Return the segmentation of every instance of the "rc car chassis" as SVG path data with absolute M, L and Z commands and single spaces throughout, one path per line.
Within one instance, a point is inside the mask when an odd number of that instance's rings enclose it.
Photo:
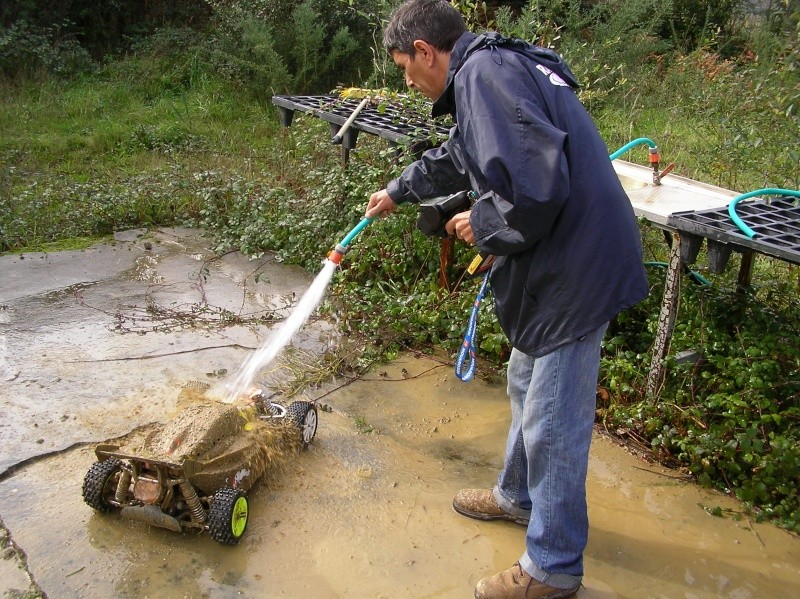
M 306 449 L 316 435 L 318 416 L 316 405 L 306 401 L 294 401 L 286 407 L 256 394 L 243 406 L 216 402 L 194 405 L 186 409 L 168 426 L 151 434 L 143 445 L 134 449 L 108 444 L 98 445 L 94 451 L 98 459 L 85 474 L 82 490 L 84 501 L 99 512 L 120 514 L 124 517 L 179 532 L 192 531 L 207 531 L 213 540 L 233 546 L 241 539 L 247 526 L 249 509 L 246 493 L 274 462 L 271 452 L 277 443 Z

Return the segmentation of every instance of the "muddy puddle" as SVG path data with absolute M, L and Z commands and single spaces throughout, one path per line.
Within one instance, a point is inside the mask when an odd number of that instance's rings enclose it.
M 5 301 L 4 340 L 0 438 L 5 474 L 0 476 L 0 518 L 15 547 L 24 552 L 26 568 L 14 567 L 13 555 L 0 561 L 0 597 L 38 587 L 50 598 L 247 597 L 471 598 L 476 580 L 510 566 L 524 550 L 524 529 L 509 523 L 483 523 L 459 516 L 450 508 L 453 495 L 462 487 L 490 487 L 500 466 L 509 415 L 503 384 L 475 380 L 465 384 L 454 378 L 450 365 L 432 357 L 406 355 L 346 385 L 343 381 L 310 392 L 300 399 L 320 399 L 319 428 L 311 448 L 284 456 L 251 490 L 249 527 L 238 546 L 223 546 L 203 534 L 181 534 L 94 511 L 81 500 L 82 479 L 94 460 L 94 443 L 126 435 L 134 428 L 140 435 L 175 416 L 184 385 L 197 380 L 214 383 L 220 370 L 235 370 L 265 335 L 265 330 L 251 327 L 123 335 L 108 332 L 108 315 L 76 306 L 64 292 L 56 313 L 25 313 L 26 306 L 53 300 L 42 282 L 34 290 Z M 766 598 L 800 596 L 800 540 L 775 527 L 735 517 L 715 518 L 706 510 L 741 511 L 736 502 L 683 481 L 678 474 L 636 458 L 610 439 L 597 434 L 591 450 L 588 492 L 591 525 L 582 598 Z M 185 281 L 196 250 L 182 234 L 179 241 L 186 249 L 173 253 L 154 241 L 163 251 L 148 282 L 110 272 L 83 289 L 86 297 L 133 304 L 157 286 L 169 284 L 174 302 L 196 301 L 197 288 Z M 212 270 L 212 286 L 231 292 L 220 280 L 227 278 L 253 311 L 275 300 L 267 287 L 242 295 L 241 286 L 253 268 L 247 260 Z M 303 331 L 296 345 L 323 352 L 325 337 L 314 328 Z M 76 359 L 148 355 L 153 359 L 77 363 Z M 136 242 L 125 270 L 147 251 Z M 286 285 L 276 269 L 269 280 Z M 311 279 L 298 277 L 298 288 Z
M 470 597 L 477 579 L 512 564 L 524 548 L 524 529 L 512 524 L 475 522 L 453 513 L 449 502 L 460 487 L 490 485 L 500 464 L 507 414 L 503 386 L 474 381 L 465 385 L 452 378 L 450 369 L 429 358 L 407 356 L 359 381 L 327 393 L 324 400 L 331 411 L 321 411 L 317 438 L 308 450 L 292 455 L 283 468 L 268 473 L 251 492 L 251 519 L 243 541 L 236 547 L 220 546 L 205 535 L 179 534 L 92 511 L 81 499 L 81 479 L 95 458 L 89 446 L 34 463 L 0 484 L 0 513 L 15 542 L 26 551 L 29 569 L 38 584 L 52 597 Z M 721 597 L 744 598 L 797 596 L 800 592 L 800 543 L 774 526 L 709 515 L 705 508 L 739 509 L 731 500 L 680 480 L 675 473 L 648 464 L 599 434 L 594 438 L 589 476 L 590 538 L 586 556 L 587 575 L 578 597 Z

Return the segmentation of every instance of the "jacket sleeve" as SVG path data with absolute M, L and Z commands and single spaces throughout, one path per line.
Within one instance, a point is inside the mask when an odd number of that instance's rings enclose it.
M 568 136 L 552 124 L 543 107 L 541 85 L 551 85 L 534 80 L 538 74 L 526 70 L 515 57 L 494 50 L 477 52 L 458 73 L 457 109 L 462 143 L 481 184 L 481 196 L 473 208 L 471 222 L 477 245 L 482 252 L 498 255 L 508 255 L 524 251 L 548 234 L 569 194 L 569 171 L 564 147 Z
M 387 186 L 387 191 L 394 202 L 401 203 L 408 201 L 416 203 L 429 198 L 458 192 L 470 188 L 470 179 L 464 167 L 451 151 L 448 139 L 440 146 L 427 151 L 416 161 L 406 167 L 400 177 L 390 182 Z

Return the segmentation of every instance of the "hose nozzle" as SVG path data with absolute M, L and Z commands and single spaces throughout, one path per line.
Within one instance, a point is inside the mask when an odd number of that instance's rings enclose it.
M 375 217 L 367 218 L 365 217 L 342 239 L 328 255 L 327 260 L 328 260 L 336 265 L 339 265 L 344 255 L 349 249 L 349 245 L 354 238 L 368 225 L 375 219 Z
M 339 265 L 343 257 L 350 248 L 341 244 L 337 244 L 334 249 L 330 253 L 327 259 L 337 265 Z

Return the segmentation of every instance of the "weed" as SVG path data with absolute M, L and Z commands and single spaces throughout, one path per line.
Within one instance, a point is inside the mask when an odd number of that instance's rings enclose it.
M 374 431 L 372 426 L 367 422 L 366 418 L 362 415 L 356 415 L 354 418 L 354 423 L 356 428 L 359 433 L 364 434 L 368 434 Z

